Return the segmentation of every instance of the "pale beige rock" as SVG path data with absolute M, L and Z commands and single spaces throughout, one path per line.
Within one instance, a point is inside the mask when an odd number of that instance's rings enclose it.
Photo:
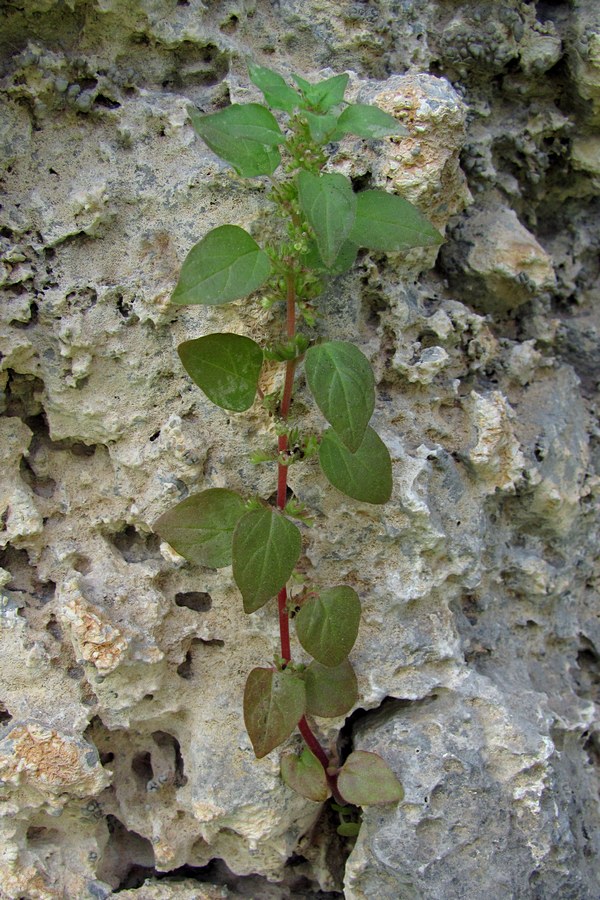
M 514 491 L 516 485 L 522 476 L 525 462 L 519 443 L 514 433 L 511 421 L 515 417 L 505 397 L 498 391 L 492 392 L 490 396 L 483 396 L 474 391 L 471 394 L 473 423 L 477 434 L 477 443 L 469 450 L 468 457 L 488 491 L 492 493 L 497 490 Z
M 550 290 L 555 285 L 555 277 L 551 259 L 531 233 L 521 224 L 515 212 L 505 207 L 480 208 L 467 218 L 460 231 L 461 241 L 465 242 L 468 248 L 462 259 L 457 259 L 457 264 L 463 275 L 472 280 L 471 291 L 475 307 L 485 311 L 500 312 L 511 310 L 529 300 L 533 294 Z

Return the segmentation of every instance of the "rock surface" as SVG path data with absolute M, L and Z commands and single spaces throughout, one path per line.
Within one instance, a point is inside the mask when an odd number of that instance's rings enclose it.
M 7 4 L 0 33 L 0 176 L 4 195 L 0 215 L 0 896 L 4 900 L 101 900 L 115 892 L 142 900 L 203 900 L 217 897 L 480 900 L 490 897 L 593 900 L 600 895 L 598 566 L 599 196 L 600 18 L 593 0 L 551 3 L 423 0 L 358 3 L 168 0 L 29 0 Z M 247 671 L 273 658 L 277 626 L 270 605 L 246 618 L 228 571 L 192 567 L 152 533 L 156 517 L 195 490 L 222 486 L 268 498 L 275 488 L 272 466 L 251 466 L 248 447 L 273 445 L 273 424 L 259 405 L 236 417 L 211 405 L 180 368 L 174 348 L 183 340 L 221 329 L 265 338 L 277 328 L 277 313 L 253 304 L 176 311 L 168 302 L 186 251 L 210 228 L 230 222 L 261 232 L 263 185 L 240 180 L 194 137 L 186 109 L 191 102 L 207 112 L 257 97 L 244 68 L 248 56 L 285 74 L 350 71 L 353 97 L 380 105 L 408 126 L 403 141 L 340 141 L 330 165 L 363 185 L 394 189 L 419 206 L 447 237 L 442 251 L 362 255 L 354 271 L 336 280 L 322 297 L 324 335 L 355 340 L 373 363 L 379 381 L 375 423 L 394 462 L 394 497 L 382 508 L 351 501 L 327 487 L 314 460 L 290 470 L 290 485 L 316 519 L 304 536 L 303 570 L 325 584 L 348 583 L 360 594 L 364 614 L 353 658 L 360 699 L 348 719 L 317 722 L 324 739 L 382 754 L 404 782 L 405 798 L 396 808 L 367 808 L 355 844 L 337 837 L 333 813 L 292 793 L 280 782 L 277 750 L 257 763 L 242 722 L 241 697 Z

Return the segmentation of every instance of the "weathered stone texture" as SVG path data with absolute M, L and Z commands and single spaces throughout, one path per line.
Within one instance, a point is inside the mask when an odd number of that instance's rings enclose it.
M 99 900 L 116 892 L 143 900 L 331 896 L 441 900 L 519 898 L 590 900 L 600 896 L 599 760 L 598 453 L 600 17 L 592 0 L 566 2 L 389 0 L 379 2 L 140 0 L 26 0 L 4 4 L 0 34 L 0 174 L 3 191 L 0 226 L 0 892 L 1 900 Z M 261 179 L 243 183 L 193 135 L 186 110 L 191 102 L 206 112 L 258 97 L 245 72 L 248 56 L 289 75 L 350 70 L 352 97 L 381 105 L 409 128 L 406 140 L 339 141 L 330 164 L 362 184 L 395 190 L 419 206 L 446 235 L 441 253 L 361 254 L 357 268 L 325 290 L 321 332 L 357 341 L 373 363 L 379 385 L 375 424 L 393 454 L 395 493 L 384 508 L 355 503 L 327 487 L 314 460 L 290 470 L 291 487 L 313 512 L 316 528 L 304 532 L 303 572 L 325 584 L 350 583 L 362 597 L 363 619 L 353 658 L 359 681 L 360 701 L 348 720 L 318 722 L 323 739 L 382 753 L 404 782 L 406 797 L 395 809 L 367 809 L 354 847 L 337 838 L 332 814 L 286 789 L 278 776 L 278 752 L 256 762 L 240 713 L 247 670 L 268 661 L 276 648 L 276 620 L 270 605 L 247 618 L 228 573 L 190 566 L 151 531 L 155 518 L 192 491 L 223 486 L 268 498 L 275 488 L 272 466 L 251 466 L 248 450 L 273 445 L 273 423 L 259 404 L 238 417 L 213 407 L 179 368 L 176 344 L 218 329 L 267 338 L 278 326 L 278 313 L 255 303 L 176 311 L 168 302 L 183 257 L 206 230 L 232 221 L 260 234 L 269 225 Z M 263 375 L 265 391 L 279 384 L 274 366 Z M 296 408 L 307 401 L 300 378 Z

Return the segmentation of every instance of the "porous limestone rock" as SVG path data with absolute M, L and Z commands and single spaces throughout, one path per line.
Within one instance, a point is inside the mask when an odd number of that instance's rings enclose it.
M 515 212 L 502 206 L 492 205 L 488 208 L 475 207 L 464 219 L 454 235 L 454 240 L 444 250 L 445 263 L 455 282 L 460 281 L 462 289 L 469 297 L 473 306 L 482 311 L 499 313 L 513 310 L 530 299 L 533 294 L 539 295 L 551 290 L 555 284 L 555 276 L 551 259 L 531 233 L 520 223 Z
M 0 32 L 0 169 L 4 189 L 0 221 L 0 896 L 1 900 L 105 900 L 114 893 L 150 900 L 256 896 L 487 900 L 489 896 L 590 899 L 599 896 L 598 703 L 600 628 L 598 617 L 598 321 L 597 10 L 591 1 L 534 4 L 521 0 L 451 4 L 437 0 L 221 2 L 27 0 L 7 7 Z M 325 289 L 317 331 L 356 342 L 374 365 L 378 387 L 374 424 L 390 449 L 394 471 L 393 499 L 382 507 L 351 501 L 326 484 L 315 459 L 289 469 L 290 485 L 316 522 L 304 530 L 300 573 L 322 584 L 350 583 L 360 595 L 364 613 L 353 657 L 360 697 L 349 717 L 315 722 L 324 743 L 379 751 L 404 782 L 405 799 L 394 808 L 366 808 L 355 848 L 337 836 L 335 815 L 291 792 L 280 780 L 278 750 L 256 761 L 240 715 L 243 684 L 251 666 L 268 664 L 278 646 L 272 604 L 246 617 L 229 571 L 191 566 L 152 532 L 157 517 L 193 491 L 228 486 L 248 497 L 273 495 L 274 467 L 250 465 L 249 450 L 274 447 L 275 424 L 259 403 L 242 416 L 216 409 L 183 373 L 175 352 L 180 341 L 227 329 L 266 341 L 279 329 L 279 310 L 242 302 L 212 308 L 173 308 L 168 301 L 186 252 L 207 230 L 230 221 L 250 229 L 259 242 L 269 224 L 263 179 L 241 180 L 194 136 L 187 111 L 190 102 L 206 113 L 259 96 L 246 75 L 246 58 L 306 78 L 348 70 L 354 100 L 379 104 L 408 127 L 408 138 L 336 142 L 331 166 L 353 178 L 356 188 L 377 187 L 405 194 L 445 233 L 447 246 L 401 254 L 361 253 L 356 267 Z M 277 389 L 282 377 L 272 365 L 261 376 L 265 393 Z M 302 375 L 294 406 L 310 408 Z M 305 419 L 308 430 L 324 425 L 314 408 Z

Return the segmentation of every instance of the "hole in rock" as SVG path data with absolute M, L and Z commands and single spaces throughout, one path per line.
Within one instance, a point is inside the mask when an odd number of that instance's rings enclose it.
M 39 319 L 39 306 L 33 301 L 32 301 L 29 308 L 29 318 L 27 321 L 11 320 L 10 324 L 15 328 L 22 329 L 26 329 L 38 323 Z M 24 290 L 19 290 L 18 294 L 26 292 Z
M 192 662 L 193 657 L 191 649 L 187 651 L 184 661 L 177 667 L 177 673 L 182 679 L 189 680 L 193 677 Z
M 83 313 L 96 306 L 98 299 L 97 291 L 92 286 L 69 292 L 66 297 L 67 302 L 73 311 Z
M 106 817 L 109 834 L 109 839 L 99 862 L 96 874 L 97 878 L 110 884 L 115 892 L 142 886 L 146 877 L 150 874 L 154 874 L 154 855 L 151 842 L 137 832 L 128 830 L 119 819 L 110 814 Z M 138 873 L 145 873 L 140 881 Z
M 152 732 L 152 737 L 157 746 L 163 751 L 172 752 L 174 759 L 175 768 L 174 783 L 174 787 L 182 787 L 187 783 L 188 779 L 184 772 L 184 763 L 179 741 L 172 735 L 166 732 L 160 731 Z
M 591 699 L 595 702 L 600 702 L 600 660 L 592 644 L 585 640 L 585 645 L 577 652 L 576 666 L 572 671 L 578 695 L 586 699 Z
M 52 615 L 49 620 L 46 626 L 46 630 L 53 638 L 59 642 L 61 642 L 63 638 L 63 634 L 62 629 L 54 615 Z
M 122 294 L 117 294 L 116 306 L 119 313 L 124 319 L 128 319 L 131 315 L 131 324 L 140 320 L 136 315 L 132 316 L 133 306 L 133 301 L 130 299 L 125 299 Z
M 0 726 L 4 726 L 8 724 L 12 720 L 12 716 L 4 703 L 0 702 Z
M 28 461 L 22 456 L 20 463 L 20 474 L 23 481 L 30 487 L 34 494 L 46 498 L 50 498 L 54 495 L 56 488 L 56 482 L 51 477 L 38 476 Z
M 357 193 L 368 189 L 371 187 L 372 173 L 368 171 L 362 175 L 355 176 L 351 178 L 351 180 L 354 192 Z
M 177 606 L 187 608 L 196 612 L 206 612 L 210 610 L 212 606 L 212 599 L 209 593 L 198 591 L 189 591 L 187 592 L 180 592 L 175 595 L 175 602 Z
M 73 455 L 86 458 L 94 456 L 96 449 L 96 445 L 89 445 L 82 442 L 73 441 L 68 447 Z M 60 444 L 69 444 L 65 441 L 61 441 Z
M 27 829 L 26 838 L 29 844 L 32 845 L 44 843 L 55 843 L 59 841 L 61 837 L 61 832 L 56 829 L 40 826 L 36 826 L 32 825 Z
M 6 585 L 6 590 L 12 593 L 16 602 L 23 606 L 39 608 L 51 601 L 55 594 L 56 584 L 53 580 L 41 581 L 37 579 L 37 571 L 30 563 L 26 550 L 17 550 L 8 545 L 5 549 L 0 551 L 0 566 L 11 573 L 11 579 Z
M 239 18 L 236 14 L 232 14 L 221 24 L 220 29 L 223 33 L 229 34 L 233 34 L 237 29 L 239 22 Z
M 230 889 L 233 896 L 255 900 L 306 900 L 311 897 L 315 900 L 332 900 L 343 896 L 340 891 L 322 892 L 304 876 L 298 876 L 291 870 L 282 882 L 271 882 L 261 876 L 252 874 L 243 876 L 233 873 L 222 860 L 215 859 L 203 866 L 184 865 L 168 872 L 158 871 L 152 867 L 131 866 L 114 892 L 118 892 L 143 887 L 148 878 L 175 884 L 184 879 L 221 886 Z
M 102 94 L 97 94 L 94 100 L 94 103 L 99 106 L 111 110 L 119 108 L 121 105 L 119 102 L 113 99 Z
M 141 786 L 145 788 L 148 782 L 152 780 L 154 773 L 153 771 L 150 752 L 146 751 L 135 755 L 132 759 L 131 766 L 132 770 Z
M 588 758 L 590 764 L 596 767 L 600 767 L 600 731 L 592 731 L 587 738 L 583 746 Z M 582 735 L 585 737 L 586 733 Z
M 219 639 L 206 640 L 194 638 L 187 652 L 184 660 L 177 668 L 177 674 L 184 679 L 189 680 L 193 678 L 194 674 L 194 658 L 197 648 L 202 647 L 199 653 L 211 647 L 220 648 L 224 647 L 224 641 Z
M 76 83 L 80 86 L 81 91 L 92 90 L 97 87 L 98 83 L 97 79 L 94 77 L 86 77 L 82 78 L 78 78 Z
M 138 563 L 150 559 L 159 557 L 160 537 L 153 533 L 138 532 L 134 526 L 129 525 L 120 531 L 107 537 L 120 553 L 125 561 L 129 563 Z
M 73 558 L 72 565 L 75 570 L 81 574 L 85 575 L 89 574 L 92 568 L 92 564 L 89 558 L 82 554 L 76 554 Z
M 71 666 L 65 671 L 68 677 L 74 680 L 83 680 L 85 675 L 85 671 L 83 667 L 78 665 Z
M 6 416 L 21 418 L 29 424 L 29 419 L 43 413 L 40 398 L 44 389 L 43 380 L 31 375 L 23 375 L 8 368 L 8 378 L 5 390 L 6 398 Z

